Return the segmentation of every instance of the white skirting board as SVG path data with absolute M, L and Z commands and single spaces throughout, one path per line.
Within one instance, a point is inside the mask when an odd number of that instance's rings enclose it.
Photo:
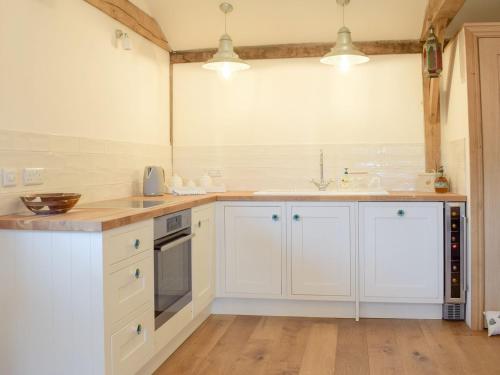
M 348 318 L 355 318 L 355 302 L 305 301 L 285 300 L 253 299 L 217 298 L 212 305 L 212 314 L 245 315 L 282 316 L 307 317 Z M 360 314 L 361 318 L 386 318 L 409 319 L 442 319 L 442 304 L 374 303 L 360 303 Z

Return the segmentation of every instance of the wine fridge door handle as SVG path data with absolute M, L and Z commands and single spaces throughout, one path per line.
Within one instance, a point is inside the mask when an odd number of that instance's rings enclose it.
M 463 281 L 464 279 L 463 286 L 464 297 L 466 298 L 466 295 L 469 289 L 469 282 L 466 271 L 468 268 L 468 241 L 467 230 L 468 224 L 467 226 L 468 221 L 466 215 L 460 215 L 460 232 L 462 237 L 461 240 L 461 244 L 463 256 L 463 265 L 461 268 L 461 275 Z

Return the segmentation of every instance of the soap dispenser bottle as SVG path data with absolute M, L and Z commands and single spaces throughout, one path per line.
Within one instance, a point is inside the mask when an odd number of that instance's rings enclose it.
M 351 187 L 351 175 L 350 177 L 348 168 L 344 168 L 344 172 L 340 180 L 340 189 L 343 190 L 349 190 Z

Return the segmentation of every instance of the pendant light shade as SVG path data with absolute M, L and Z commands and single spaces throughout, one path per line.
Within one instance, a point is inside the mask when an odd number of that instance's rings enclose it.
M 368 62 L 370 58 L 354 46 L 352 42 L 351 31 L 344 25 L 337 31 L 337 38 L 335 46 L 331 50 L 331 51 L 320 59 L 320 62 L 325 64 L 338 66 L 342 69 L 348 69 L 349 66 Z M 344 22 L 344 11 L 345 5 L 349 4 L 349 0 L 337 0 L 337 3 L 342 6 L 342 10 L 343 24 Z
M 347 27 L 343 26 L 339 30 L 337 34 L 337 40 L 335 45 L 328 54 L 321 58 L 321 62 L 325 64 L 343 66 L 341 65 L 347 64 L 351 65 L 364 63 L 369 61 L 369 58 L 352 44 L 351 33 Z
M 231 38 L 227 33 L 227 21 L 225 21 L 225 33 L 219 38 L 219 46 L 217 51 L 210 60 L 207 61 L 203 66 L 203 68 L 217 71 L 227 80 L 233 72 L 249 69 L 250 65 L 240 58 L 234 51 L 233 42 Z M 228 3 L 222 3 L 220 6 L 221 11 L 227 16 L 233 9 L 232 5 Z

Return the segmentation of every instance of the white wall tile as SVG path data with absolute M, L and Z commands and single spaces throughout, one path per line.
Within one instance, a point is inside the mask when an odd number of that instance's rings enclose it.
M 356 171 L 366 171 L 380 177 L 384 188 L 390 190 L 414 190 L 416 185 L 416 175 L 424 171 L 425 165 L 424 144 L 359 144 L 289 145 L 220 146 L 174 146 L 174 171 L 186 179 L 196 179 L 210 169 L 222 169 L 223 177 L 215 180 L 226 184 L 228 190 L 246 190 L 280 188 L 311 188 L 310 179 L 319 177 L 319 152 L 322 148 L 325 156 L 324 165 L 326 178 L 338 178 L 346 167 Z
M 169 146 L 155 145 L 61 136 L 19 132 L 0 130 L 0 168 L 13 167 L 18 169 L 18 186 L 5 188 L 0 185 L 0 214 L 27 211 L 18 197 L 23 194 L 39 192 L 77 192 L 82 194 L 81 202 L 86 202 L 123 197 L 142 193 L 143 168 L 147 165 L 159 165 L 165 168 L 167 175 L 170 174 L 170 160 L 171 152 Z M 45 167 L 45 184 L 38 186 L 22 186 L 22 169 L 27 167 Z

